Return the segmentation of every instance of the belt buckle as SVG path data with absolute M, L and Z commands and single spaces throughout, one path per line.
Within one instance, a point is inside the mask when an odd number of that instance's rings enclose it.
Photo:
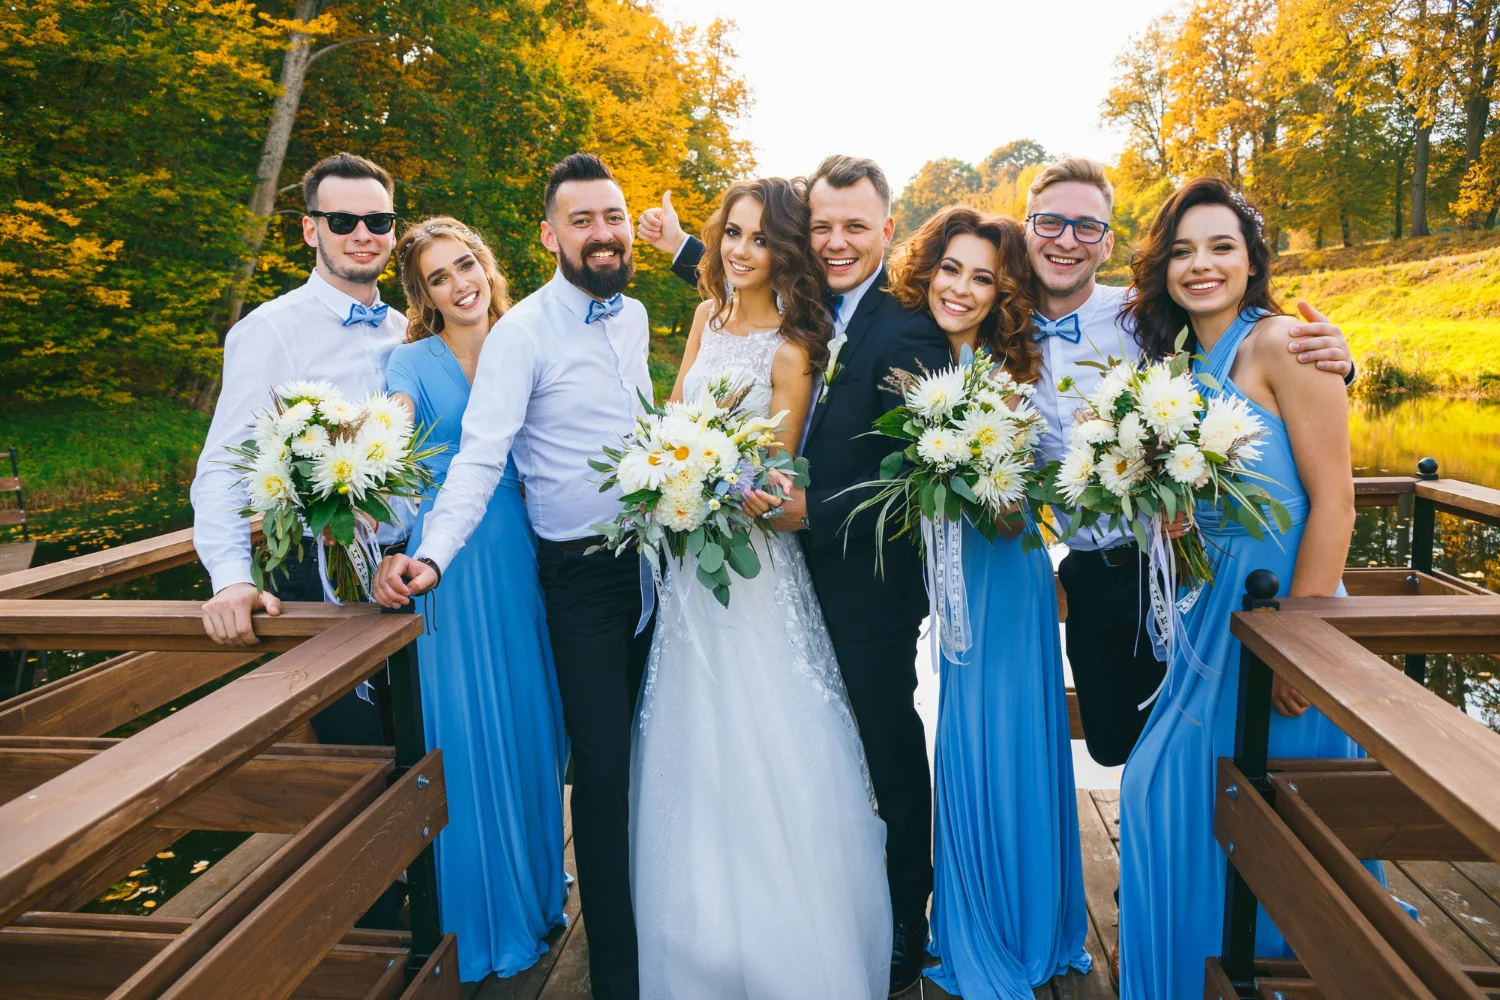
M 1137 546 L 1129 544 L 1123 544 L 1101 550 L 1100 555 L 1106 566 L 1113 568 L 1118 568 L 1126 566 L 1132 561 L 1132 554 L 1137 550 Z

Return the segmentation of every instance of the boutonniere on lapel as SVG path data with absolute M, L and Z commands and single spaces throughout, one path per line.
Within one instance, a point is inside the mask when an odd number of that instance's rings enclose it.
M 829 360 L 819 401 L 822 402 L 826 400 L 830 387 L 842 371 L 842 367 L 838 364 L 837 360 L 842 349 L 847 342 L 847 335 L 842 333 L 832 338 L 829 344 Z

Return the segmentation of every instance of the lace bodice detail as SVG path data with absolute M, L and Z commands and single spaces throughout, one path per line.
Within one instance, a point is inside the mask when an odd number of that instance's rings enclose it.
M 724 330 L 712 320 L 703 330 L 698 353 L 684 380 L 683 399 L 690 403 L 700 395 L 704 386 L 727 374 L 731 385 L 749 385 L 750 391 L 741 407 L 742 411 L 752 416 L 769 417 L 772 394 L 771 374 L 774 355 L 784 340 L 779 331 L 753 332 L 747 335 L 735 335 Z

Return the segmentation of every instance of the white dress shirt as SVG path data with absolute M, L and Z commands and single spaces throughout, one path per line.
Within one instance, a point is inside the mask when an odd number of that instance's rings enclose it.
M 407 319 L 392 308 L 378 327 L 365 322 L 343 326 L 357 300 L 327 283 L 315 270 L 302 286 L 257 307 L 233 326 L 226 339 L 220 394 L 191 488 L 195 549 L 210 575 L 214 593 L 232 584 L 253 582 L 249 524 L 238 512 L 247 505 L 246 489 L 228 463 L 237 460 L 225 447 L 248 440 L 253 415 L 272 406 L 271 391 L 276 386 L 293 379 L 328 380 L 353 401 L 383 388 L 389 355 L 405 338 Z M 378 538 L 391 542 L 403 532 L 382 525 Z M 378 293 L 372 308 L 381 304 Z
M 844 334 L 862 299 L 869 289 L 884 272 L 883 265 L 848 293 L 842 293 L 843 297 L 833 324 L 833 336 L 837 337 Z M 835 295 L 840 293 L 829 293 Z
M 1140 358 L 1141 351 L 1132 331 L 1118 321 L 1119 311 L 1128 293 L 1128 288 L 1096 284 L 1090 298 L 1076 311 L 1081 335 L 1077 345 L 1056 334 L 1042 339 L 1042 374 L 1037 383 L 1033 403 L 1046 419 L 1047 429 L 1040 439 L 1037 450 L 1041 462 L 1061 460 L 1066 451 L 1075 411 L 1082 403 L 1076 396 L 1092 394 L 1104 376 L 1100 370 L 1077 364 L 1081 361 L 1105 362 L 1108 357 L 1134 362 Z M 1067 542 L 1071 549 L 1090 550 L 1108 548 L 1132 541 L 1124 532 L 1084 529 Z M 1073 378 L 1075 386 L 1065 397 L 1058 393 L 1057 382 L 1068 375 Z M 1060 528 L 1066 528 L 1067 516 L 1058 515 Z
M 654 396 L 647 361 L 649 334 L 646 310 L 639 301 L 627 297 L 619 314 L 585 323 L 592 298 L 557 273 L 546 285 L 517 304 L 501 318 L 482 346 L 458 451 L 426 521 L 418 557 L 432 558 L 444 571 L 480 521 L 511 457 L 524 484 L 530 522 L 540 538 L 561 541 L 599 534 L 594 525 L 611 521 L 620 510 L 618 488 L 601 493 L 597 487 L 602 476 L 587 464 L 628 432 L 641 408 L 637 392 L 649 400 Z

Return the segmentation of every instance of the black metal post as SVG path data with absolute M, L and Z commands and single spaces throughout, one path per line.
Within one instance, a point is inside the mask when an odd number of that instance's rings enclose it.
M 12 477 L 17 481 L 16 496 L 17 509 L 21 517 L 22 541 L 29 541 L 29 531 L 25 516 L 24 498 L 20 483 L 18 460 L 18 452 L 16 446 L 9 446 L 8 451 L 10 464 L 12 471 Z
M 1432 573 L 1435 526 L 1435 505 L 1431 499 L 1417 496 L 1413 498 L 1412 517 L 1411 568 L 1418 573 Z M 1427 658 L 1425 654 L 1408 654 L 1405 658 L 1405 674 L 1420 684 L 1426 684 Z M 1417 479 L 1426 481 L 1439 479 L 1437 461 L 1429 457 L 1421 460 L 1418 464 Z
M 1235 763 L 1252 787 L 1229 790 L 1231 795 L 1260 794 L 1269 798 L 1271 793 L 1267 776 L 1269 731 L 1273 674 L 1268 665 L 1246 647 L 1242 646 L 1238 697 Z M 1227 878 L 1222 967 L 1243 998 L 1256 996 L 1254 984 L 1255 937 L 1258 900 L 1233 863 L 1231 844 Z M 1262 569 L 1252 572 L 1247 579 L 1242 607 L 1246 611 L 1269 608 L 1280 609 L 1275 597 L 1280 586 L 1277 577 L 1270 571 Z
M 387 660 L 386 724 L 394 743 L 395 763 L 391 776 L 392 783 L 412 768 L 427 753 L 422 717 L 421 685 L 416 642 L 412 641 Z M 412 938 L 412 952 L 407 971 L 409 980 L 417 974 L 436 948 L 442 936 L 434 846 L 430 842 L 407 868 L 407 889 Z M 387 613 L 412 613 L 415 609 L 414 601 L 401 611 Z

